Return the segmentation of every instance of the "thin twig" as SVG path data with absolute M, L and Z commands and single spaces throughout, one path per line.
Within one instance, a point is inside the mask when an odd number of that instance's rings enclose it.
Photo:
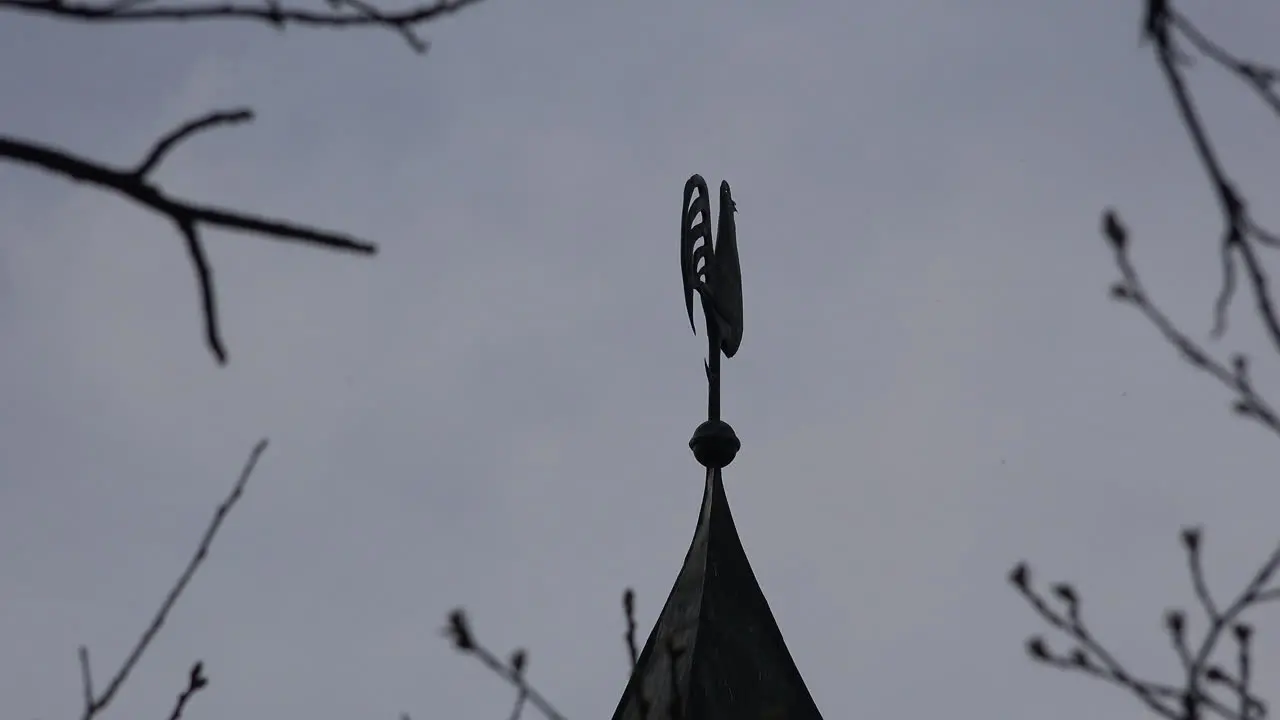
M 626 588 L 623 595 L 623 604 L 626 626 L 625 637 L 630 663 L 630 668 L 633 674 L 637 668 L 639 655 L 636 637 L 637 625 L 635 619 L 635 594 L 633 588 Z M 636 689 L 638 706 L 641 720 L 650 720 L 651 706 L 643 680 L 639 680 Z
M 415 28 L 476 3 L 481 0 L 441 0 L 396 11 L 381 11 L 359 0 L 344 0 L 332 4 L 333 10 L 326 12 L 294 7 L 281 7 L 275 3 L 251 4 L 209 2 L 184 4 L 158 4 L 141 0 L 119 0 L 107 3 L 78 2 L 65 0 L 0 0 L 0 9 L 76 21 L 110 23 L 193 21 L 226 20 L 260 22 L 282 29 L 289 24 L 336 29 L 378 27 L 393 31 L 402 36 L 414 51 L 424 53 L 429 45 L 415 34 Z M 343 6 L 350 7 L 353 12 L 341 12 Z
M 161 138 L 133 173 L 138 176 L 144 176 L 151 172 L 178 143 L 202 131 L 221 125 L 247 123 L 253 119 L 252 111 L 242 108 L 234 110 L 213 112 L 191 120 L 175 129 Z
M 255 445 L 230 493 L 217 508 L 199 543 L 197 549 L 149 624 L 104 691 L 95 696 L 91 681 L 88 648 L 81 646 L 80 653 L 84 691 L 86 703 L 81 720 L 90 720 L 103 711 L 111 702 L 164 624 L 170 612 L 205 559 L 224 520 L 241 497 L 249 479 L 259 459 L 267 447 L 269 441 L 264 438 Z M 190 695 L 200 688 L 190 688 L 197 677 L 202 678 L 201 666 L 198 662 L 193 668 L 189 683 Z M 174 712 L 179 714 L 187 701 L 181 700 Z
M 1068 653 L 1054 654 L 1042 637 L 1034 636 L 1028 641 L 1028 652 L 1034 660 L 1052 667 L 1086 674 L 1125 688 L 1134 694 L 1152 711 L 1171 720 L 1198 720 L 1203 709 L 1229 720 L 1250 720 L 1259 716 L 1262 703 L 1250 690 L 1251 664 L 1248 644 L 1251 630 L 1239 620 L 1248 610 L 1268 600 L 1279 588 L 1267 588 L 1280 566 L 1280 545 L 1265 559 L 1254 577 L 1225 609 L 1219 610 L 1211 600 L 1206 603 L 1202 588 L 1207 587 L 1200 555 L 1202 534 L 1197 527 L 1182 531 L 1182 543 L 1188 556 L 1188 566 L 1193 588 L 1208 616 L 1208 625 L 1193 655 L 1185 649 L 1185 614 L 1179 609 L 1166 614 L 1165 627 L 1184 666 L 1185 674 L 1182 687 L 1142 679 L 1127 669 L 1106 650 L 1085 624 L 1074 589 L 1065 584 L 1055 585 L 1053 593 L 1064 609 L 1056 609 L 1046 593 L 1039 592 L 1032 586 L 1029 566 L 1020 562 L 1009 575 L 1010 582 L 1043 620 L 1075 641 L 1077 647 Z M 1226 628 L 1231 628 L 1237 643 L 1237 670 L 1235 676 L 1210 662 Z M 1212 688 L 1225 688 L 1234 694 L 1238 702 L 1234 707 L 1213 694 Z
M 626 623 L 625 640 L 629 654 L 630 668 L 634 671 L 638 662 L 638 651 L 636 639 L 635 602 L 635 594 L 633 589 L 628 588 L 624 591 L 623 598 L 624 613 Z
M 208 679 L 203 673 L 203 662 L 196 662 L 192 667 L 188 675 L 188 685 L 179 695 L 171 714 L 169 720 L 179 720 L 192 696 L 208 685 Z
M 1172 12 L 1169 17 L 1171 22 L 1177 29 L 1200 53 L 1234 74 L 1251 87 L 1258 95 L 1276 114 L 1280 117 L 1280 96 L 1277 92 L 1277 80 L 1280 80 L 1280 69 L 1245 60 L 1235 55 L 1211 39 L 1184 16 L 1176 12 Z
M 565 720 L 565 716 L 558 711 L 541 693 L 527 683 L 523 672 L 527 656 L 522 650 L 513 653 L 511 662 L 505 664 L 491 651 L 476 640 L 465 612 L 461 609 L 456 609 L 449 614 L 444 633 L 457 650 L 474 656 L 496 674 L 508 682 L 546 717 L 552 720 Z M 523 701 L 517 699 L 517 709 L 523 706 Z
M 78 650 L 78 655 L 81 672 L 82 686 L 84 705 L 84 712 L 86 717 L 91 716 L 95 700 L 94 698 L 95 694 L 88 648 L 82 645 Z
M 1112 298 L 1135 306 L 1180 353 L 1188 363 L 1213 377 L 1237 395 L 1233 408 L 1237 413 L 1258 422 L 1280 436 L 1280 417 L 1269 402 L 1255 390 L 1248 376 L 1246 355 L 1235 355 L 1230 366 L 1214 357 L 1207 351 L 1180 331 L 1151 300 L 1129 255 L 1129 236 L 1117 214 L 1108 210 L 1103 217 L 1103 232 L 1110 242 L 1122 280 L 1112 288 Z
M 1184 534 L 1184 543 L 1188 548 L 1187 552 L 1190 575 L 1192 579 L 1195 593 L 1207 616 L 1211 619 L 1220 616 L 1217 607 L 1213 600 L 1204 574 L 1198 540 L 1198 534 Z

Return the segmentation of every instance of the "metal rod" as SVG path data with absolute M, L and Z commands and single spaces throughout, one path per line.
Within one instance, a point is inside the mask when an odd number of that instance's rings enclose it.
M 720 419 L 720 381 L 721 339 L 720 327 L 711 308 L 711 303 L 704 301 L 704 312 L 706 333 L 708 338 L 707 377 L 708 381 L 708 419 L 714 421 Z

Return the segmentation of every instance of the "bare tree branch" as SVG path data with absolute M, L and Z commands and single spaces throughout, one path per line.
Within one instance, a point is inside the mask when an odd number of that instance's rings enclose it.
M 1242 59 L 1227 50 L 1221 45 L 1212 40 L 1181 14 L 1174 12 L 1169 15 L 1169 21 L 1175 25 L 1181 34 L 1203 55 L 1246 82 L 1275 113 L 1280 117 L 1280 96 L 1277 92 L 1277 83 L 1280 79 L 1280 70 L 1274 67 Z
M 485 666 L 517 688 L 518 696 L 509 720 L 518 720 L 526 701 L 531 702 L 548 720 L 565 720 L 564 716 L 526 682 L 523 673 L 528 656 L 523 649 L 514 650 L 510 662 L 502 663 L 495 654 L 477 642 L 465 612 L 457 608 L 449 614 L 444 633 L 458 651 L 476 656 Z M 677 664 L 687 650 L 668 639 L 663 649 L 669 654 L 672 692 L 666 717 L 676 720 L 684 720 L 684 702 L 678 685 Z M 639 662 L 635 637 L 636 625 L 634 616 L 635 594 L 631 588 L 627 588 L 622 596 L 627 629 L 625 635 L 630 661 L 630 668 L 633 672 Z M 652 706 L 642 685 L 639 689 L 639 707 L 642 720 L 649 718 Z M 408 714 L 402 714 L 401 720 L 409 720 Z
M 203 662 L 196 662 L 192 667 L 188 675 L 188 686 L 179 695 L 169 720 L 180 720 L 187 704 L 193 695 L 208 686 L 208 679 L 203 673 Z
M 370 255 L 376 253 L 375 245 L 339 233 L 217 207 L 207 206 L 171 196 L 148 178 L 175 146 L 197 133 L 222 125 L 244 123 L 253 119 L 251 110 L 241 109 L 213 112 L 191 120 L 162 137 L 133 170 L 118 169 L 35 141 L 0 134 L 0 160 L 22 163 L 127 196 L 135 202 L 169 218 L 181 234 L 196 277 L 201 300 L 206 343 L 219 365 L 226 365 L 227 354 L 219 323 L 213 275 L 200 233 L 203 226 L 257 234 L 266 237 Z M 364 0 L 327 0 L 328 11 L 283 5 L 277 0 L 264 0 L 259 3 L 217 2 L 182 2 L 178 0 L 0 0 L 0 14 L 5 11 L 82 22 L 113 23 L 229 20 L 267 23 L 281 30 L 290 25 L 337 29 L 377 27 L 397 32 L 415 51 L 425 52 L 429 45 L 416 34 L 417 28 L 476 3 L 481 0 L 437 0 L 387 12 Z
M 222 20 L 262 22 L 282 30 L 289 24 L 334 29 L 377 27 L 393 31 L 402 36 L 414 51 L 424 53 L 430 45 L 416 35 L 415 28 L 476 3 L 481 0 L 441 0 L 396 11 L 383 11 L 361 0 L 329 0 L 330 10 L 322 11 L 293 7 L 283 7 L 273 0 L 257 4 L 215 2 L 179 4 L 171 1 L 149 0 L 114 0 L 110 2 L 77 2 L 73 0 L 0 0 L 0 12 L 5 10 L 74 21 L 107 23 L 195 21 Z
M 1280 236 L 1262 227 L 1249 213 L 1246 200 L 1229 177 L 1210 137 L 1182 72 L 1189 59 L 1176 45 L 1179 39 L 1245 83 L 1280 117 L 1279 71 L 1269 66 L 1241 59 L 1204 34 L 1168 0 L 1147 0 L 1143 36 L 1155 46 L 1156 60 L 1168 84 L 1178 112 L 1215 195 L 1223 218 L 1223 230 L 1220 242 L 1222 285 L 1214 304 L 1212 337 L 1223 337 L 1227 326 L 1227 313 L 1237 285 L 1237 256 L 1242 264 L 1266 333 L 1274 348 L 1280 352 L 1280 313 L 1276 308 L 1266 270 L 1259 255 L 1259 248 L 1280 247 Z M 1103 232 L 1113 249 L 1122 281 L 1112 288 L 1112 296 L 1139 309 L 1191 365 L 1215 377 L 1238 395 L 1233 409 L 1280 434 L 1280 419 L 1270 403 L 1258 394 L 1248 375 L 1248 357 L 1234 354 L 1230 366 L 1216 359 L 1179 330 L 1152 301 L 1143 287 L 1129 255 L 1128 233 L 1115 210 L 1109 209 L 1103 213 Z
M 634 670 L 638 662 L 638 651 L 636 639 L 636 623 L 634 615 L 635 607 L 635 594 L 633 588 L 627 588 L 624 592 L 623 603 L 626 626 L 624 638 L 627 646 L 630 664 L 630 668 Z
M 135 170 L 134 175 L 143 176 L 151 172 L 178 143 L 204 130 L 210 129 L 221 124 L 233 124 L 249 122 L 254 118 L 250 110 L 242 108 L 228 111 L 216 111 L 191 120 L 175 129 L 161 138 Z
M 1181 686 L 1159 683 L 1141 678 L 1121 664 L 1089 630 L 1080 610 L 1081 602 L 1072 586 L 1064 583 L 1053 585 L 1048 594 L 1037 591 L 1032 585 L 1029 566 L 1021 562 L 1010 572 L 1009 581 L 1045 622 L 1074 641 L 1074 647 L 1067 653 L 1053 653 L 1042 636 L 1031 636 L 1026 647 L 1033 660 L 1049 666 L 1090 675 L 1129 690 L 1152 711 L 1171 720 L 1201 720 L 1205 711 L 1229 720 L 1256 720 L 1265 714 L 1265 703 L 1251 690 L 1251 627 L 1240 619 L 1247 611 L 1276 597 L 1280 588 L 1272 584 L 1280 564 L 1280 545 L 1264 561 L 1251 580 L 1224 609 L 1219 609 L 1208 596 L 1201 555 L 1201 530 L 1189 527 L 1180 533 L 1194 592 L 1206 615 L 1207 627 L 1194 648 L 1187 641 L 1186 613 L 1179 609 L 1166 612 L 1164 624 L 1186 673 Z M 1231 672 L 1212 661 L 1228 628 L 1236 646 L 1235 671 Z
M 1033 660 L 1049 666 L 1093 676 L 1128 690 L 1153 712 L 1171 720 L 1200 720 L 1206 713 L 1230 720 L 1258 720 L 1266 714 L 1266 705 L 1251 690 L 1253 628 L 1241 619 L 1246 612 L 1257 606 L 1280 598 L 1280 588 L 1272 583 L 1280 564 L 1279 546 L 1263 562 L 1253 579 L 1225 605 L 1210 592 L 1203 567 L 1200 529 L 1188 527 L 1181 536 L 1194 595 L 1208 622 L 1203 634 L 1195 643 L 1189 640 L 1186 612 L 1178 608 L 1167 612 L 1163 624 L 1185 675 L 1179 684 L 1155 683 L 1128 670 L 1105 648 L 1084 623 L 1076 590 L 1066 583 L 1056 584 L 1046 594 L 1032 587 L 1028 564 L 1020 562 L 1009 575 L 1010 582 L 1046 623 L 1069 638 L 1075 646 L 1065 653 L 1053 653 L 1042 636 L 1031 636 L 1026 647 Z M 1221 337 L 1227 328 L 1227 313 L 1237 285 L 1237 258 L 1242 265 L 1269 341 L 1280 352 L 1280 320 L 1258 250 L 1280 246 L 1280 238 L 1255 221 L 1216 151 L 1183 73 L 1191 58 L 1177 46 L 1179 40 L 1246 84 L 1280 118 L 1279 73 L 1274 68 L 1241 59 L 1204 34 L 1173 6 L 1173 0 L 1147 0 L 1142 36 L 1154 46 L 1157 63 L 1169 87 L 1175 106 L 1212 188 L 1224 221 L 1219 247 L 1223 283 L 1214 304 L 1212 337 Z M 1112 287 L 1111 296 L 1138 309 L 1188 363 L 1216 379 L 1235 394 L 1234 409 L 1280 435 L 1280 419 L 1272 405 L 1254 389 L 1247 356 L 1235 353 L 1229 363 L 1217 359 L 1175 326 L 1149 296 L 1130 257 L 1130 236 L 1117 213 L 1109 208 L 1103 213 L 1102 232 L 1112 249 L 1122 279 Z M 1213 660 L 1228 629 L 1236 647 L 1233 672 Z
M 528 684 L 523 673 L 527 664 L 527 654 L 522 648 L 513 651 L 510 662 L 504 663 L 491 651 L 477 641 L 465 613 L 462 609 L 456 609 L 449 614 L 447 625 L 444 632 L 456 649 L 463 653 L 473 655 L 487 667 L 518 690 L 518 696 L 510 719 L 518 720 L 526 700 L 531 703 L 549 720 L 566 720 L 564 716 L 540 693 Z
M 626 588 L 623 597 L 623 602 L 626 627 L 625 636 L 630 662 L 630 667 L 633 673 L 637 666 L 639 654 L 637 649 L 635 611 L 635 594 L 633 588 Z M 637 698 L 641 720 L 649 720 L 652 705 L 646 693 L 646 689 L 642 683 L 637 689 Z
M 1168 84 L 1179 115 L 1212 187 L 1223 217 L 1221 245 L 1223 284 L 1215 304 L 1213 335 L 1220 338 L 1226 331 L 1228 308 L 1236 287 L 1234 256 L 1239 255 L 1255 297 L 1256 307 L 1271 342 L 1280 352 L 1280 315 L 1275 308 L 1266 272 L 1251 241 L 1255 241 L 1264 246 L 1275 246 L 1279 238 L 1262 228 L 1249 214 L 1247 202 L 1229 178 L 1212 142 L 1183 73 L 1186 57 L 1176 46 L 1176 39 L 1183 38 L 1206 57 L 1232 72 L 1252 89 L 1280 116 L 1280 97 L 1275 93 L 1276 71 L 1269 67 L 1240 60 L 1207 37 L 1187 18 L 1175 9 L 1170 0 L 1148 0 L 1144 36 L 1155 46 L 1157 62 Z
M 150 623 L 102 693 L 97 695 L 93 688 L 88 649 L 82 645 L 79 651 L 85 704 L 81 720 L 91 720 L 103 711 L 111 702 L 164 624 L 170 612 L 206 558 L 214 540 L 225 519 L 240 498 L 259 459 L 268 446 L 268 440 L 264 438 L 255 445 L 230 493 L 219 506 L 205 531 L 193 556 L 171 589 Z M 201 663 L 196 663 L 189 674 L 188 689 L 181 695 L 171 717 L 176 720 L 181 714 L 191 696 L 207 684 Z
M 247 108 L 209 113 L 186 123 L 161 138 L 134 169 L 124 170 L 79 157 L 65 151 L 26 140 L 0 135 L 0 158 L 28 165 L 106 190 L 114 191 L 169 219 L 182 234 L 200 289 L 207 344 L 219 364 L 226 364 L 227 355 L 220 331 L 212 274 L 199 232 L 202 225 L 213 228 L 255 234 L 271 239 L 294 242 L 327 249 L 371 255 L 378 251 L 374 244 L 330 231 L 184 200 L 170 195 L 150 179 L 150 175 L 177 144 L 200 132 L 221 125 L 244 123 L 252 119 L 252 112 Z
M 1114 251 L 1116 263 L 1123 279 L 1112 288 L 1112 297 L 1137 308 L 1181 354 L 1188 363 L 1208 374 L 1236 393 L 1236 400 L 1233 407 L 1238 414 L 1255 420 L 1280 436 L 1280 418 L 1269 402 L 1256 391 L 1249 374 L 1247 356 L 1240 354 L 1234 355 L 1230 367 L 1215 358 L 1207 351 L 1180 331 L 1150 299 L 1129 256 L 1128 233 L 1113 210 L 1104 214 L 1104 231 Z

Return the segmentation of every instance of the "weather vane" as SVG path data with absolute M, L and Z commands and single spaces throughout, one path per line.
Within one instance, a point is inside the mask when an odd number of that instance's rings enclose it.
M 701 300 L 705 321 L 704 326 L 708 341 L 708 353 L 704 364 L 708 385 L 708 419 L 697 428 L 689 444 L 699 462 L 709 468 L 720 469 L 730 464 L 740 447 L 740 442 L 731 427 L 720 419 L 720 356 L 734 357 L 741 343 L 743 328 L 743 313 L 740 264 L 737 246 L 735 218 L 736 207 L 727 181 L 721 183 L 716 241 L 712 243 L 709 190 L 703 177 L 695 173 L 684 185 L 681 231 L 681 258 L 685 303 L 691 327 L 696 334 L 693 315 L 693 296 L 696 291 Z

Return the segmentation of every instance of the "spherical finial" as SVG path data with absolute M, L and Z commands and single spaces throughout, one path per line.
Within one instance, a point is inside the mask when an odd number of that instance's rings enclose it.
M 710 469 L 722 469 L 732 462 L 741 446 L 740 442 L 731 426 L 722 420 L 709 420 L 699 425 L 690 441 L 689 445 L 700 464 Z

